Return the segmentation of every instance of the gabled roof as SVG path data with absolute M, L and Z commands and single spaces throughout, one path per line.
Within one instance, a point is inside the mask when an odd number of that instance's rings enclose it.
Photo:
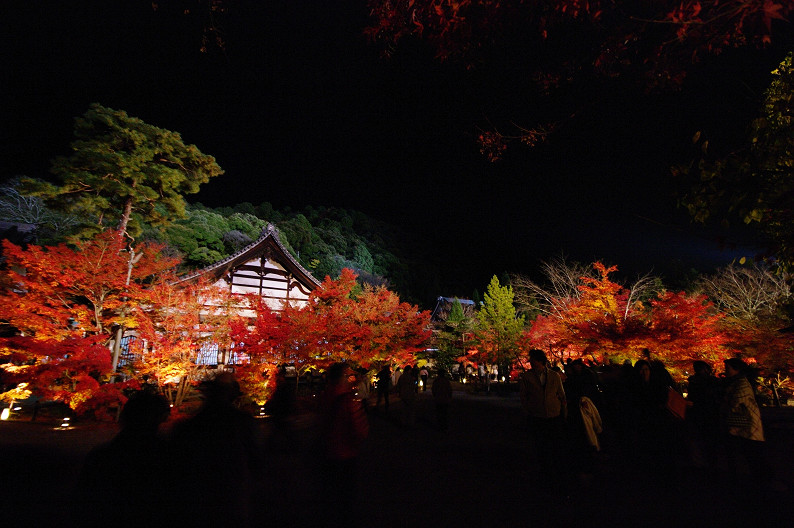
M 214 279 L 219 279 L 231 270 L 255 258 L 263 256 L 280 264 L 297 279 L 311 289 L 319 286 L 320 282 L 293 257 L 280 240 L 277 230 L 272 224 L 268 223 L 263 230 L 261 237 L 236 253 L 220 261 L 180 278 L 180 282 L 191 281 L 203 276 L 208 276 Z
M 438 322 L 446 320 L 450 312 L 455 299 L 454 297 L 447 297 L 439 296 L 437 299 L 437 303 L 431 314 L 431 321 Z M 475 314 L 475 303 L 473 300 L 457 298 L 460 304 L 466 317 L 473 317 Z

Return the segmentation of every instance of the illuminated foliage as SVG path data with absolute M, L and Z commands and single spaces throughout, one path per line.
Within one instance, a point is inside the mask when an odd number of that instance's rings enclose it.
M 646 89 L 678 89 L 693 66 L 708 56 L 739 47 L 765 48 L 779 34 L 790 30 L 788 24 L 794 5 L 788 0 L 662 0 L 648 3 L 628 0 L 369 0 L 370 22 L 364 34 L 388 56 L 395 55 L 402 42 L 420 38 L 441 61 L 453 61 L 474 70 L 485 64 L 512 61 L 510 70 L 521 71 L 520 78 L 532 80 L 521 85 L 528 98 L 545 95 L 580 81 L 629 75 L 638 79 Z M 500 160 L 510 141 L 535 146 L 561 123 L 546 123 L 528 126 L 515 125 L 515 114 L 504 127 L 495 126 L 477 137 L 481 154 L 491 161 Z M 566 114 L 556 118 L 562 122 L 571 117 Z
M 245 352 L 251 357 L 252 364 L 293 364 L 300 375 L 311 367 L 323 368 L 337 361 L 345 361 L 365 366 L 381 361 L 413 362 L 415 353 L 424 349 L 429 336 L 429 312 L 420 312 L 416 307 L 400 301 L 397 295 L 385 289 L 366 286 L 360 292 L 353 272 L 346 268 L 336 281 L 326 277 L 321 286 L 312 292 L 306 305 L 302 307 L 286 305 L 279 311 L 272 310 L 262 299 L 251 299 L 251 307 L 257 312 L 253 326 L 240 322 L 233 324 L 232 335 L 234 340 L 243 344 Z
M 200 185 L 223 173 L 213 157 L 201 153 L 195 145 L 186 145 L 178 133 L 152 126 L 122 111 L 110 109 L 95 103 L 80 117 L 76 118 L 74 130 L 75 139 L 71 145 L 73 152 L 70 156 L 55 158 L 51 170 L 63 183 L 59 186 L 28 179 L 29 191 L 47 199 L 50 204 L 74 214 L 84 221 L 77 235 L 83 238 L 89 237 L 107 228 L 115 228 L 134 237 L 139 235 L 144 224 L 155 227 L 168 225 L 173 220 L 184 216 L 186 206 L 183 195 L 198 192 Z
M 483 302 L 478 313 L 474 333 L 478 348 L 468 358 L 481 364 L 490 365 L 494 364 L 503 367 L 513 363 L 518 353 L 517 341 L 524 326 L 524 316 L 517 316 L 513 302 L 514 298 L 512 287 L 508 285 L 502 286 L 497 277 L 493 276 L 483 297 Z
M 198 352 L 202 345 L 208 343 L 228 351 L 231 347 L 230 331 L 231 321 L 237 319 L 239 302 L 228 290 L 219 288 L 200 280 L 193 283 L 177 283 L 174 276 L 164 276 L 156 283 L 152 284 L 142 292 L 132 317 L 135 321 L 137 342 L 146 343 L 146 348 L 138 355 L 139 359 L 128 367 L 127 373 L 135 378 L 156 384 L 175 406 L 180 406 L 190 390 L 201 378 L 200 372 L 203 368 L 198 359 Z
M 535 320 L 521 342 L 524 349 L 541 348 L 557 359 L 585 357 L 600 361 L 611 359 L 632 361 L 640 358 L 643 349 L 650 349 L 654 357 L 662 360 L 668 368 L 680 375 L 691 367 L 691 361 L 698 359 L 717 364 L 735 352 L 735 348 L 730 346 L 731 336 L 723 324 L 724 315 L 718 312 L 705 295 L 665 292 L 646 302 L 636 301 L 630 302 L 630 291 L 609 279 L 609 275 L 617 270 L 615 266 L 608 268 L 600 263 L 594 263 L 600 277 L 583 277 L 579 288 L 581 295 L 577 301 L 567 303 L 558 316 L 542 315 Z
M 465 315 L 461 302 L 455 297 L 447 317 L 439 326 L 438 331 L 434 338 L 437 349 L 434 360 L 437 367 L 443 369 L 450 375 L 453 366 L 460 358 L 465 356 L 466 338 L 473 337 L 472 331 L 475 321 Z
M 774 372 L 780 371 L 794 372 L 794 335 L 791 331 L 791 323 L 788 314 L 792 294 L 788 275 L 779 269 L 756 265 L 744 266 L 733 264 L 719 270 L 715 274 L 701 277 L 699 286 L 726 316 L 723 325 L 728 329 L 732 346 L 746 357 L 756 359 L 760 366 Z
M 6 334 L 15 333 L 14 337 L 0 339 L 0 354 L 10 361 L 5 366 L 10 378 L 17 383 L 29 383 L 30 389 L 44 397 L 64 401 L 80 413 L 113 401 L 121 401 L 123 384 L 106 387 L 102 384 L 111 376 L 111 358 L 108 346 L 114 328 L 120 325 L 135 327 L 137 323 L 131 316 L 150 280 L 175 266 L 176 261 L 162 255 L 158 246 L 142 244 L 136 249 L 140 257 L 132 269 L 128 268 L 128 251 L 117 231 L 107 231 L 74 247 L 63 244 L 52 247 L 29 246 L 24 249 L 4 240 L 3 247 L 6 264 L 2 274 L 0 301 L 3 307 L 1 322 Z
M 527 33 L 529 42 L 540 48 L 543 42 L 553 43 L 578 29 L 580 40 L 590 41 L 591 47 L 577 46 L 582 56 L 565 57 L 570 61 L 578 60 L 580 66 L 586 57 L 600 72 L 611 73 L 630 63 L 644 64 L 654 76 L 679 82 L 687 64 L 706 54 L 716 54 L 728 47 L 769 44 L 778 23 L 785 23 L 794 9 L 791 3 L 783 0 L 748 1 L 744 0 L 667 0 L 649 3 L 625 0 L 414 0 L 403 2 L 388 0 L 369 0 L 371 23 L 366 32 L 370 39 L 381 44 L 388 55 L 401 40 L 416 35 L 429 42 L 439 59 L 460 59 L 473 63 L 486 47 L 520 29 Z

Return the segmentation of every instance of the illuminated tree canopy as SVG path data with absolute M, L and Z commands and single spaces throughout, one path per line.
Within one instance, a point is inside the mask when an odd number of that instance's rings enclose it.
M 29 191 L 48 199 L 49 203 L 87 220 L 78 234 L 87 237 L 105 228 L 115 228 L 134 237 L 140 233 L 143 225 L 163 226 L 185 215 L 184 195 L 198 192 L 200 185 L 223 173 L 213 157 L 202 153 L 195 145 L 185 144 L 179 133 L 152 126 L 119 110 L 110 109 L 95 103 L 80 117 L 76 118 L 71 155 L 58 157 L 53 161 L 51 170 L 62 182 L 60 186 L 38 181 L 28 181 Z

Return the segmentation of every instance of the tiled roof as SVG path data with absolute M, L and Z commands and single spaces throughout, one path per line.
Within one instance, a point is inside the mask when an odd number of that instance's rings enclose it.
M 308 286 L 312 288 L 319 286 L 320 282 L 293 257 L 280 240 L 277 230 L 272 224 L 268 223 L 263 230 L 260 238 L 240 250 L 229 257 L 184 276 L 180 277 L 179 283 L 194 280 L 202 276 L 212 275 L 218 278 L 230 269 L 251 259 L 261 256 L 267 247 L 277 250 L 280 255 L 284 257 L 280 262 L 289 271 L 297 277 L 304 279 Z

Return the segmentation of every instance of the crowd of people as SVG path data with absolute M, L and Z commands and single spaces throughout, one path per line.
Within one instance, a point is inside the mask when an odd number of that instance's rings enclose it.
M 543 351 L 534 350 L 529 353 L 530 368 L 520 375 L 517 384 L 529 434 L 527 449 L 535 464 L 542 489 L 552 497 L 564 497 L 587 488 L 602 461 L 609 458 L 633 469 L 638 484 L 651 479 L 654 485 L 675 486 L 683 465 L 734 483 L 739 494 L 763 489 L 767 469 L 763 449 L 764 431 L 750 367 L 737 357 L 724 361 L 725 374 L 716 377 L 707 363 L 695 361 L 687 385 L 686 419 L 670 411 L 670 398 L 678 387 L 663 364 L 647 355 L 633 364 L 594 366 L 577 359 L 558 366 L 551 365 Z M 121 526 L 160 525 L 189 522 L 195 526 L 250 526 L 252 498 L 265 464 L 262 449 L 265 442 L 253 417 L 234 405 L 241 392 L 233 375 L 227 371 L 202 384 L 203 403 L 197 414 L 172 426 L 166 435 L 158 429 L 169 417 L 169 406 L 157 392 L 144 390 L 131 396 L 120 415 L 121 432 L 109 443 L 95 448 L 87 457 L 76 492 L 74 516 L 81 526 L 100 526 L 113 514 Z M 371 413 L 390 416 L 390 397 L 399 399 L 398 423 L 408 431 L 416 427 L 420 396 L 429 385 L 439 431 L 448 431 L 454 389 L 448 372 L 411 365 L 393 369 L 385 364 L 374 377 L 365 369 L 355 370 L 345 363 L 336 363 L 325 371 L 324 388 L 316 403 L 316 461 L 320 499 L 329 515 L 324 521 L 325 526 L 350 526 L 356 491 L 358 457 L 367 438 Z M 294 389 L 281 372 L 269 409 L 274 429 L 271 439 L 293 442 L 290 418 L 295 412 Z M 120 496 L 129 511 L 118 517 Z
M 676 486 L 685 475 L 699 474 L 705 478 L 721 480 L 729 488 L 744 496 L 761 493 L 768 482 L 770 473 L 764 452 L 764 431 L 755 388 L 756 375 L 751 367 L 738 357 L 724 361 L 724 374 L 715 376 L 710 366 L 701 360 L 693 363 L 694 374 L 684 383 L 675 383 L 668 370 L 646 350 L 643 359 L 622 365 L 588 366 L 580 359 L 567 362 L 563 368 L 550 366 L 543 351 L 534 350 L 529 353 L 530 369 L 521 375 L 519 385 L 535 456 L 556 493 L 565 493 L 590 481 L 598 460 L 607 457 L 624 466 L 638 485 Z M 679 399 L 684 408 L 675 408 Z

